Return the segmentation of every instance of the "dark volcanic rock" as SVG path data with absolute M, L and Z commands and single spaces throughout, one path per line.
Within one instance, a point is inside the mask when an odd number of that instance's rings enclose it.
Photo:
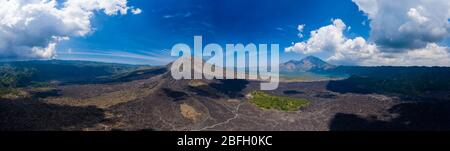
M 0 99 L 0 130 L 11 130 L 15 131 L 34 130 L 82 130 L 85 128 L 91 127 L 105 119 L 104 110 L 92 106 L 84 107 L 76 107 L 64 105 L 47 104 L 36 100 L 10 100 Z

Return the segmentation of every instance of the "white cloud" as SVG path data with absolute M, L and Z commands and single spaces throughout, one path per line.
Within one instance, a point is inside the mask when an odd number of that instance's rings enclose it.
M 115 50 L 106 50 L 108 51 L 100 50 L 91 50 L 87 51 L 81 50 L 74 51 L 70 49 L 66 52 L 62 51 L 57 53 L 63 58 L 69 60 L 87 60 L 91 61 L 112 62 L 118 63 L 135 64 L 142 64 L 161 65 L 165 65 L 177 59 L 176 57 L 171 57 L 170 52 L 166 51 L 159 52 L 155 52 L 156 50 L 151 51 L 135 50 L 136 53 L 132 53 L 127 51 Z M 84 56 L 81 58 L 76 56 Z
M 54 0 L 2 0 L 0 3 L 0 58 L 53 58 L 56 54 L 56 46 L 61 41 L 70 39 L 70 37 L 85 36 L 92 32 L 91 21 L 95 11 L 102 12 L 108 15 L 125 15 L 130 9 L 133 13 L 140 12 L 138 8 L 135 9 L 127 6 L 127 0 L 67 0 L 63 2 Z
M 171 15 L 164 15 L 163 18 L 170 19 L 168 18 L 173 18 L 175 16 Z
M 411 8 L 407 13 L 408 17 L 409 17 L 416 22 L 420 24 L 422 24 L 430 20 L 427 17 L 423 16 L 421 12 L 423 12 L 424 11 L 422 7 L 418 7 L 417 9 L 415 8 Z M 420 13 L 419 11 L 420 9 Z
M 301 24 L 299 25 L 298 25 L 297 29 L 299 32 L 298 36 L 301 38 L 305 37 L 304 36 L 303 33 L 305 25 L 306 24 Z
M 317 30 L 311 31 L 310 36 L 310 38 L 305 42 L 295 43 L 294 46 L 284 49 L 288 52 L 301 52 L 306 54 L 310 54 L 322 51 L 333 51 L 337 49 L 341 44 L 345 42 L 345 39 L 342 32 L 346 27 L 346 25 L 339 19 L 335 19 L 337 20 L 333 20 L 333 24 L 321 28 Z
M 393 66 L 450 66 L 450 49 L 447 47 L 443 47 L 438 45 L 434 43 L 429 43 L 426 47 L 403 52 L 394 52 L 396 53 L 388 52 L 376 52 L 373 56 L 369 58 L 364 60 L 360 60 L 360 64 L 368 66 L 376 65 Z
M 185 12 L 187 13 L 182 13 L 170 14 L 164 15 L 163 18 L 167 19 L 176 18 L 180 17 L 185 18 L 192 16 L 192 13 L 190 12 Z
M 130 11 L 134 14 L 138 14 L 142 13 L 142 10 L 138 8 L 134 9 L 133 9 Z
M 385 47 L 384 51 L 406 51 L 412 49 L 417 49 L 424 48 L 431 43 L 438 43 L 450 36 L 450 24 L 448 20 L 450 17 L 450 0 L 383 0 L 353 0 L 358 6 L 360 10 L 367 14 L 370 21 L 371 32 L 370 39 L 380 46 Z
M 388 65 L 411 66 L 417 65 L 430 66 L 450 66 L 450 47 L 442 45 L 442 42 L 448 40 L 450 36 L 450 0 L 445 0 L 353 0 L 362 12 L 368 16 L 370 28 L 370 36 L 368 40 L 361 37 L 349 38 L 344 35 L 344 30 L 346 26 L 340 19 L 333 20 L 333 24 L 325 26 L 311 32 L 310 38 L 305 41 L 296 43 L 292 46 L 285 49 L 288 52 L 297 52 L 305 54 L 313 54 L 328 55 L 326 60 L 340 64 L 375 65 Z
M 382 51 L 375 43 L 367 42 L 363 37 L 349 38 L 344 35 L 344 31 L 347 29 L 345 23 L 340 19 L 335 19 L 331 25 L 327 25 L 311 32 L 310 38 L 303 42 L 296 43 L 292 46 L 285 49 L 286 52 L 295 52 L 305 54 L 315 54 L 324 53 L 328 54 L 326 60 L 337 64 L 365 65 L 363 66 L 385 65 L 408 66 L 414 66 L 418 65 L 423 66 L 450 66 L 450 49 L 447 47 L 440 46 L 435 43 L 429 43 L 424 48 L 412 49 L 405 51 L 394 52 L 386 51 Z

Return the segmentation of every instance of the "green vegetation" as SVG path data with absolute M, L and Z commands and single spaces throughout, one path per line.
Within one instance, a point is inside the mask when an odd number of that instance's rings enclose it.
M 305 99 L 299 99 L 286 97 L 280 96 L 274 96 L 263 92 L 257 91 L 256 91 L 251 94 L 252 96 L 251 100 L 250 101 L 259 107 L 266 109 L 274 109 L 284 111 L 296 111 L 302 107 L 307 107 L 305 106 L 309 105 L 309 101 Z
M 33 81 L 29 83 L 29 87 L 33 87 L 37 88 L 38 87 L 50 87 L 55 85 L 50 82 L 37 82 Z
M 33 87 L 50 86 L 55 84 L 52 82 L 65 83 L 93 83 L 107 81 L 113 79 L 117 75 L 125 74 L 136 70 L 150 68 L 149 66 L 131 65 L 95 62 L 83 61 L 74 61 L 52 60 L 35 60 L 33 61 L 22 61 L 0 62 L 0 88 L 10 88 L 27 87 L 31 86 Z
M 22 90 L 14 88 L 1 88 L 0 86 L 0 98 L 10 99 L 14 99 L 28 97 L 29 95 L 28 93 Z
M 428 95 L 427 92 L 446 92 L 450 91 L 450 68 L 444 67 L 339 67 L 340 72 L 345 72 L 351 75 L 351 77 L 345 80 L 339 81 L 333 81 L 328 84 L 327 88 L 330 90 L 343 93 L 376 93 L 401 94 L 410 96 L 419 97 Z
M 1 96 L 12 93 L 17 93 L 13 90 L 15 89 L 7 88 L 0 88 L 0 96 Z
M 2 65 L 4 66 L 0 66 L 0 88 L 5 88 L 18 87 L 23 86 L 30 82 L 30 78 L 31 78 L 34 72 L 32 69 L 24 68 L 18 68 L 8 65 Z

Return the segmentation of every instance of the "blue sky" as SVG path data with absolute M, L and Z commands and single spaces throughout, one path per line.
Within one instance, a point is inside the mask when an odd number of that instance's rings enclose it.
M 294 59 L 298 60 L 309 55 L 313 55 L 331 63 L 339 65 L 381 66 L 450 66 L 450 1 L 446 0 L 325 0 L 107 0 L 91 0 L 87 1 L 73 0 L 10 0 L 0 2 L 0 61 L 10 60 L 53 59 L 85 60 L 137 64 L 163 65 L 175 59 L 168 54 L 173 46 L 178 43 L 193 44 L 193 36 L 202 36 L 204 45 L 211 43 L 226 44 L 248 43 L 263 44 L 280 44 L 281 62 Z
M 367 21 L 367 17 L 358 10 L 358 6 L 350 0 L 341 1 L 331 0 L 308 0 L 304 1 L 298 0 L 249 0 L 245 1 L 239 0 L 216 1 L 204 0 L 131 0 L 128 4 L 142 9 L 142 13 L 137 15 L 109 16 L 98 12 L 93 19 L 94 32 L 84 37 L 77 37 L 61 43 L 58 47 L 57 59 L 68 59 L 91 60 L 140 64 L 162 64 L 171 59 L 167 53 L 175 43 L 192 43 L 194 35 L 202 35 L 204 43 L 217 43 L 221 44 L 230 43 L 255 43 L 280 44 L 280 50 L 300 40 L 297 28 L 298 24 L 305 24 L 305 32 L 330 24 L 332 18 L 342 18 L 351 29 L 346 34 L 351 37 L 356 36 L 368 37 L 369 26 L 362 23 Z M 294 53 L 285 53 L 281 50 L 281 60 L 300 59 L 306 55 Z M 155 60 L 151 57 L 135 58 L 140 55 L 162 58 L 169 58 Z M 310 34 L 306 33 L 303 39 L 307 39 Z

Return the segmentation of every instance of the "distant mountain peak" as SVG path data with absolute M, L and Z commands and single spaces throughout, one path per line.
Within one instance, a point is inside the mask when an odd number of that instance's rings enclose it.
M 304 58 L 300 61 L 303 62 L 311 62 L 312 64 L 319 65 L 329 65 L 333 66 L 332 65 L 328 63 L 317 57 L 313 56 L 308 56 Z
M 299 61 L 293 60 L 292 60 L 282 64 L 280 64 L 280 70 L 286 72 L 317 72 L 329 70 L 335 68 L 335 66 L 324 61 L 317 57 L 313 56 L 308 56 Z
M 308 56 L 302 59 L 303 60 L 311 60 L 320 61 L 326 63 L 326 62 L 319 58 L 311 55 L 309 56 Z

